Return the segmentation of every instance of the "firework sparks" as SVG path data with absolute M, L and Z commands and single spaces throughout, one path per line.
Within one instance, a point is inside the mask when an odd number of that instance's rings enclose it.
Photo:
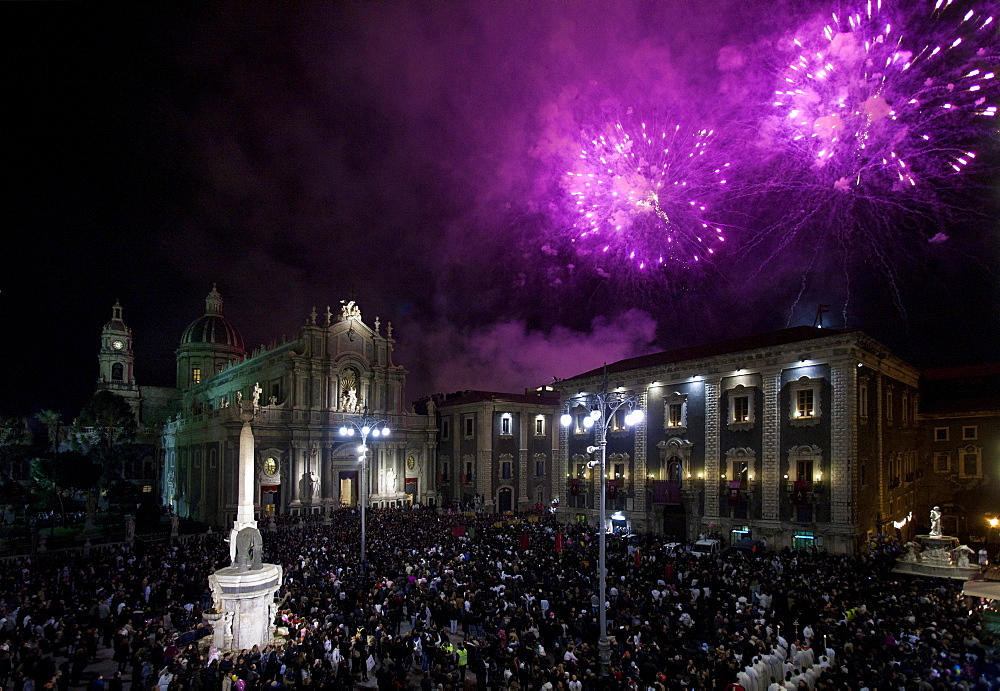
M 996 117 L 996 27 L 994 16 L 979 9 L 964 10 L 955 3 L 939 0 L 928 14 L 893 10 L 879 0 L 866 2 L 863 9 L 845 16 L 834 14 L 793 39 L 797 54 L 785 70 L 773 104 L 782 115 L 779 127 L 787 136 L 793 150 L 808 159 L 821 182 L 838 192 L 900 193 L 921 185 L 936 186 L 948 177 L 960 173 L 977 158 L 969 144 L 982 129 L 976 119 Z
M 809 237 L 832 238 L 845 251 L 862 251 L 864 261 L 880 266 L 900 307 L 893 261 L 917 236 L 939 246 L 940 228 L 961 213 L 953 204 L 951 193 L 967 185 L 963 174 L 977 159 L 976 150 L 996 128 L 998 58 L 994 2 L 965 3 L 946 0 L 899 4 L 870 0 L 848 15 L 833 14 L 810 22 L 788 42 L 794 55 L 783 70 L 771 105 L 776 112 L 763 127 L 765 145 L 778 153 L 768 186 L 772 191 L 794 200 L 782 218 L 758 237 L 758 242 L 773 231 L 784 236 L 772 256 L 803 232 L 820 232 Z
M 589 138 L 574 166 L 565 174 L 563 184 L 571 199 L 573 219 L 573 242 L 578 253 L 620 263 L 641 271 L 648 271 L 674 263 L 691 264 L 711 259 L 725 241 L 723 228 L 710 220 L 710 201 L 725 188 L 730 163 L 718 159 L 712 145 L 716 133 L 707 129 L 687 131 L 680 124 L 660 131 L 646 122 L 617 121 L 606 125 L 602 131 Z

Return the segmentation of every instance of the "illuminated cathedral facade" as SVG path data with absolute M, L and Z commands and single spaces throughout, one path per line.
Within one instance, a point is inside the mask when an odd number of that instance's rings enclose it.
M 359 307 L 352 301 L 318 315 L 314 309 L 295 339 L 247 353 L 241 334 L 224 316 L 222 296 L 214 288 L 205 299 L 205 312 L 186 328 L 176 353 L 177 383 L 171 402 L 173 412 L 155 425 L 160 437 L 158 490 L 164 503 L 178 515 L 218 526 L 230 524 L 236 512 L 238 448 L 241 422 L 237 413 L 242 402 L 254 406 L 255 510 L 258 517 L 280 514 L 325 514 L 338 508 L 358 506 L 365 488 L 370 507 L 400 507 L 413 504 L 434 505 L 439 501 L 434 480 L 436 428 L 432 417 L 414 413 L 404 401 L 406 370 L 393 362 L 392 324 L 364 323 Z M 131 402 L 145 428 L 153 426 L 141 414 L 142 387 L 134 386 L 131 362 L 131 336 L 117 305 L 111 333 L 106 326 L 101 355 L 102 379 Z M 358 437 L 343 437 L 341 428 L 363 417 L 379 420 L 391 433 L 368 443 L 369 450 L 363 461 Z

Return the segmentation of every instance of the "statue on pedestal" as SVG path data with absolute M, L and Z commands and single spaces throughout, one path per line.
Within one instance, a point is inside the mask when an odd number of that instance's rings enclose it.
M 235 557 L 233 565 L 238 571 L 257 570 L 262 569 L 262 537 L 258 529 L 253 527 L 246 527 L 238 531 L 235 537 Z
M 930 522 L 931 520 L 930 536 L 935 537 L 941 536 L 941 511 L 939 506 L 934 506 L 930 512 Z
M 966 545 L 961 545 L 953 550 L 952 558 L 956 565 L 960 567 L 970 567 L 969 555 L 974 553 L 974 551 Z

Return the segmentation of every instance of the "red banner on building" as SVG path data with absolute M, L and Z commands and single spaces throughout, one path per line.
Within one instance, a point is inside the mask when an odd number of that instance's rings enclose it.
M 564 534 L 560 533 L 557 533 L 555 539 L 555 552 L 560 553 L 563 548 L 564 538 Z
M 811 490 L 811 482 L 804 480 L 795 480 L 792 496 L 792 503 L 796 506 L 804 506 L 808 504 L 808 494 Z
M 728 499 L 729 506 L 738 506 L 742 504 L 743 498 L 741 490 L 741 482 L 738 480 L 733 480 L 729 482 Z

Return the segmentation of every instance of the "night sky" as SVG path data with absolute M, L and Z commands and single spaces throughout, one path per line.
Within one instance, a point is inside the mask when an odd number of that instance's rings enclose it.
M 175 350 L 185 326 L 203 313 L 205 296 L 217 282 L 227 316 L 251 348 L 296 334 L 314 304 L 320 312 L 353 294 L 367 323 L 392 321 L 398 362 L 410 371 L 407 398 L 468 388 L 518 391 L 625 357 L 813 322 L 819 304 L 829 305 L 824 325 L 864 329 L 919 367 L 995 361 L 999 331 L 996 122 L 978 125 L 966 139 L 980 155 L 940 196 L 941 213 L 913 215 L 876 206 L 877 228 L 844 232 L 832 211 L 826 229 L 785 229 L 784 203 L 801 214 L 816 198 L 792 199 L 791 186 L 773 184 L 782 157 L 760 127 L 793 32 L 824 8 L 843 9 L 845 2 L 661 2 L 181 3 L 104 8 L 81 4 L 7 4 L 2 8 L 4 211 L 2 305 L 8 347 L 0 414 L 28 414 L 51 407 L 73 418 L 96 383 L 100 332 L 118 298 L 133 333 L 139 384 L 173 385 Z M 564 178 L 588 138 L 617 121 L 646 119 L 714 130 L 717 155 L 733 163 L 732 194 L 711 209 L 727 230 L 724 248 L 704 261 L 673 261 L 652 270 L 590 250 L 574 239 L 572 200 Z M 785 182 L 808 174 L 785 168 Z

